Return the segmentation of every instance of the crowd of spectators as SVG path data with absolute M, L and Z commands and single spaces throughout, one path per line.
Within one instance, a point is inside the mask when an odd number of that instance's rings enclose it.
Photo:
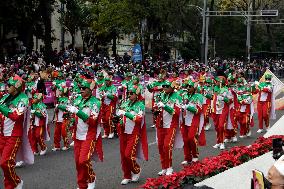
M 150 57 L 146 57 L 144 63 L 133 63 L 130 56 L 126 53 L 122 56 L 110 57 L 99 54 L 95 54 L 94 52 L 90 51 L 83 55 L 80 52 L 73 50 L 58 51 L 54 50 L 50 63 L 45 63 L 43 54 L 35 51 L 29 54 L 5 58 L 5 62 L 0 62 L 0 71 L 6 75 L 7 77 L 15 73 L 25 78 L 32 72 L 38 72 L 46 69 L 50 67 L 56 70 L 62 71 L 66 78 L 71 78 L 78 72 L 87 72 L 91 75 L 95 75 L 97 71 L 104 69 L 118 76 L 123 77 L 125 73 L 130 71 L 135 74 L 142 75 L 148 75 L 151 77 L 156 77 L 159 73 L 161 69 L 167 70 L 169 74 L 174 74 L 178 75 L 183 73 L 184 71 L 193 72 L 206 72 L 210 71 L 213 76 L 218 75 L 224 75 L 228 72 L 234 70 L 238 72 L 249 81 L 254 81 L 259 80 L 267 68 L 280 78 L 284 78 L 284 60 L 274 59 L 269 59 L 255 60 L 250 63 L 243 62 L 236 59 L 221 59 L 217 58 L 208 60 L 208 66 L 202 63 L 198 60 L 190 60 L 186 61 L 181 59 L 168 61 L 164 61 L 154 60 Z

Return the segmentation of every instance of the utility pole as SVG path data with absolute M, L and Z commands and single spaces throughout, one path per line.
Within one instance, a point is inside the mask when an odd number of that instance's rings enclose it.
M 208 49 L 209 35 L 209 17 L 206 17 L 206 34 L 205 49 L 205 57 L 204 61 L 205 65 L 208 65 Z M 209 10 L 209 8 L 207 8 L 207 13 Z
M 202 16 L 203 20 L 202 25 L 202 37 L 201 42 L 202 40 L 201 45 L 201 62 L 205 63 L 205 38 L 206 22 L 206 14 L 207 0 L 204 0 L 204 2 L 202 12 Z
M 250 17 L 251 8 L 252 4 L 251 6 L 251 0 L 248 0 L 248 11 L 246 19 L 247 23 L 247 35 L 246 46 L 246 50 L 247 60 L 249 64 L 250 62 L 250 55 L 251 51 L 250 53 L 251 47 L 250 49 L 251 45 L 251 15 Z

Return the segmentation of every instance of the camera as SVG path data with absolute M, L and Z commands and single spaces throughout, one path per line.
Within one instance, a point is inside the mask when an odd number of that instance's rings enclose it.
M 277 160 L 283 155 L 284 155 L 284 151 L 282 147 L 283 145 L 283 143 L 282 138 L 275 138 L 275 140 L 274 138 L 272 142 L 273 152 L 273 157 L 276 161 Z

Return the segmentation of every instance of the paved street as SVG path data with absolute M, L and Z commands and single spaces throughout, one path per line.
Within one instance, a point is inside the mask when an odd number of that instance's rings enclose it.
M 46 156 L 35 156 L 35 164 L 31 166 L 26 166 L 22 168 L 18 168 L 16 171 L 24 181 L 24 189 L 76 189 L 76 174 L 73 155 L 73 149 L 66 152 L 51 152 L 52 144 L 52 139 L 48 144 L 48 152 Z M 122 178 L 122 174 L 120 164 L 119 143 L 118 139 L 109 140 L 104 140 L 103 145 L 105 160 L 103 163 L 94 163 L 94 168 L 97 175 L 97 189 L 103 189 L 136 188 L 145 182 L 146 178 L 157 176 L 157 172 L 161 170 L 157 146 L 155 143 L 155 129 L 149 128 L 151 121 L 150 113 L 148 112 L 146 117 L 149 147 L 149 162 L 141 162 L 142 172 L 141 179 L 139 183 L 122 186 L 120 184 Z M 212 148 L 215 143 L 215 132 L 212 127 L 206 134 L 207 140 L 207 146 L 200 149 L 200 158 L 217 155 L 219 151 Z M 183 160 L 183 152 L 180 148 L 176 150 L 174 150 L 173 165 L 175 172 L 182 168 L 180 164 Z M 260 135 L 256 133 L 257 127 L 254 127 L 252 131 L 252 137 L 240 140 L 236 145 L 247 145 L 253 142 Z M 277 121 L 284 113 L 284 111 L 277 111 Z M 49 109 L 49 118 L 53 117 L 53 111 Z M 53 138 L 53 132 L 54 128 L 51 124 L 51 132 Z M 258 123 L 255 116 L 255 125 L 257 126 Z M 1 180 L 3 179 L 3 175 L 1 171 Z M 2 181 L 0 187 L 3 188 L 3 183 Z M 276 120 L 271 122 L 272 126 Z M 226 146 L 230 147 L 233 145 L 228 145 Z

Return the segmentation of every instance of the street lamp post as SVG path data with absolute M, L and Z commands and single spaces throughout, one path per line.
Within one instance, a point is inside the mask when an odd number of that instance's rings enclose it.
M 250 62 L 250 54 L 251 52 L 250 53 L 251 48 L 250 50 L 251 42 L 251 18 L 250 14 L 251 10 L 251 4 L 250 0 L 248 0 L 248 12 L 246 20 L 247 22 L 247 33 L 246 48 L 247 60 L 249 64 Z
M 202 37 L 201 42 L 202 40 L 201 45 L 201 62 L 203 62 L 203 63 L 207 64 L 205 58 L 205 48 L 206 50 L 205 43 L 205 39 L 206 23 L 206 11 L 205 13 L 207 5 L 207 0 L 204 0 L 203 4 L 202 15 Z
M 207 65 L 208 65 L 208 50 L 209 34 L 209 17 L 206 17 L 206 29 L 205 34 L 206 32 L 205 39 L 205 48 L 204 55 L 205 53 L 204 58 L 204 64 Z M 209 8 L 207 8 L 207 13 L 209 10 Z

